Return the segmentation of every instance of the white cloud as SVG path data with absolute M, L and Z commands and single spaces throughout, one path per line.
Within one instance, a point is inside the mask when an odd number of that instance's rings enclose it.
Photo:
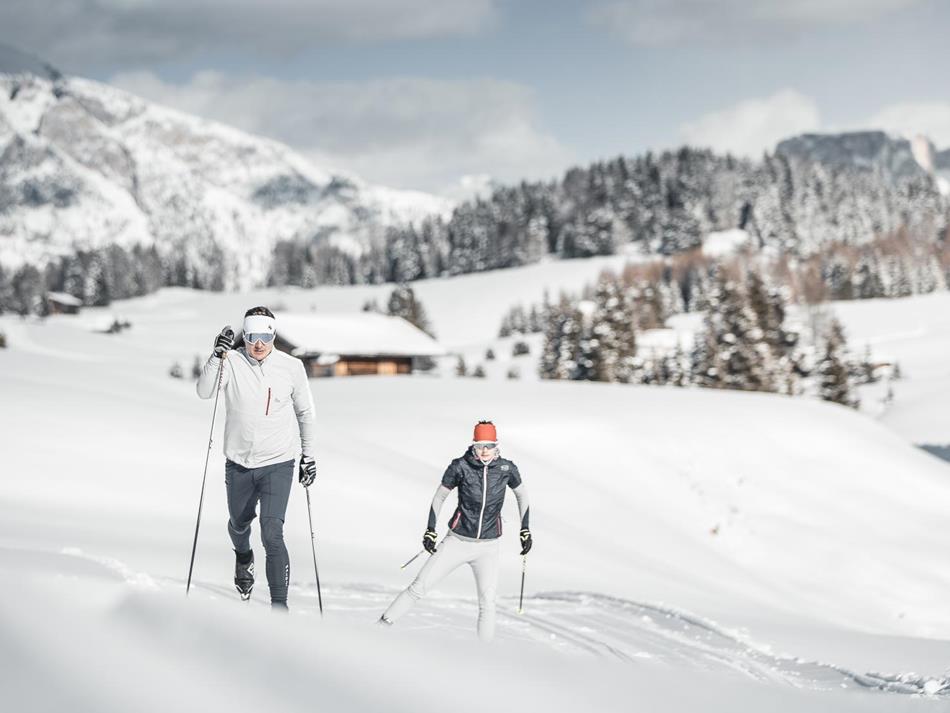
M 870 21 L 915 4 L 922 0 L 603 0 L 592 7 L 590 18 L 593 23 L 620 35 L 635 45 L 656 46 L 692 41 L 708 43 L 729 42 L 760 42 L 764 39 L 793 34 L 827 25 L 837 25 Z
M 682 141 L 690 145 L 706 147 L 740 156 L 758 157 L 765 151 L 772 150 L 778 141 L 801 133 L 820 130 L 819 110 L 814 100 L 791 89 L 785 89 L 763 99 L 747 99 L 731 107 L 706 114 L 693 121 L 685 123 L 679 128 Z
M 239 50 L 244 55 L 285 56 L 309 47 L 336 43 L 429 38 L 473 34 L 493 21 L 496 14 L 494 0 L 268 0 L 6 0 L 0 3 L 0 41 L 39 53 L 73 74 L 92 67 L 122 63 L 126 66 L 153 61 L 175 61 L 201 53 Z
M 910 138 L 920 134 L 928 137 L 940 149 L 950 148 L 950 101 L 931 101 L 929 102 L 908 102 L 892 104 L 881 109 L 864 123 L 868 127 L 882 129 L 890 133 L 897 134 Z
M 151 73 L 118 74 L 109 83 L 156 102 L 283 141 L 328 168 L 344 169 L 375 183 L 454 194 L 478 189 L 486 184 L 485 174 L 502 181 L 550 177 L 563 170 L 574 157 L 539 124 L 531 91 L 516 83 L 487 79 L 457 81 L 407 78 L 339 82 L 289 81 L 260 77 L 233 77 L 214 72 L 200 73 L 182 85 L 165 82 Z

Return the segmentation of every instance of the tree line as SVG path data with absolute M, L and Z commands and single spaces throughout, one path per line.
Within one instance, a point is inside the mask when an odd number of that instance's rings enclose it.
M 526 183 L 494 190 L 491 195 L 459 205 L 447 221 L 435 216 L 418 224 L 388 229 L 383 243 L 356 257 L 322 243 L 292 242 L 278 245 L 270 283 L 303 285 L 402 282 L 531 264 L 546 256 L 570 258 L 612 254 L 632 244 L 645 254 L 672 255 L 697 249 L 708 232 L 738 227 L 749 231 L 757 246 L 802 259 L 832 244 L 856 246 L 903 228 L 925 236 L 928 244 L 942 239 L 948 223 L 948 206 L 931 177 L 923 172 L 895 177 L 879 171 L 800 160 L 777 153 L 752 162 L 689 147 L 678 150 L 601 162 L 568 171 L 560 181 Z
M 849 349 L 842 325 L 821 312 L 808 335 L 804 324 L 791 325 L 787 318 L 791 289 L 772 280 L 774 266 L 760 257 L 742 256 L 728 262 L 677 259 L 672 263 L 630 265 L 619 274 L 607 272 L 578 295 L 561 294 L 555 302 L 546 297 L 543 304 L 527 310 L 521 305 L 513 307 L 502 321 L 500 336 L 540 331 L 544 336 L 538 368 L 541 378 L 732 389 L 796 395 L 807 393 L 850 406 L 858 406 L 855 386 L 878 379 L 878 370 L 869 355 L 857 356 Z M 662 328 L 672 316 L 688 310 L 704 311 L 703 324 L 693 339 L 662 350 L 639 345 L 640 337 L 646 330 Z M 535 321 L 525 315 L 538 315 Z
M 889 278 L 894 264 L 866 265 L 865 246 L 882 236 L 913 235 L 917 252 L 930 253 L 941 270 L 940 282 L 947 283 L 944 253 L 949 206 L 927 173 L 891 177 L 879 171 L 800 160 L 778 153 L 753 161 L 715 154 L 708 150 L 684 148 L 631 158 L 623 157 L 569 170 L 561 179 L 496 188 L 489 196 L 461 203 L 447 220 L 435 215 L 413 225 L 389 228 L 381 240 L 358 254 L 336 248 L 323 234 L 275 245 L 267 281 L 272 287 L 396 283 L 531 264 L 547 256 L 574 258 L 611 254 L 633 245 L 642 254 L 668 256 L 695 252 L 710 231 L 738 227 L 747 230 L 757 247 L 802 263 L 835 248 L 834 262 L 817 266 L 823 284 L 826 270 L 836 272 L 830 295 L 896 293 L 926 290 L 928 276 L 922 272 Z M 0 311 L 34 312 L 43 292 L 60 289 L 91 305 L 146 293 L 166 284 L 223 290 L 222 273 L 227 257 L 222 249 L 214 245 L 187 251 L 150 247 L 123 248 L 116 246 L 67 255 L 41 269 L 28 266 L 0 273 Z M 878 271 L 883 283 L 862 282 L 862 275 Z M 923 256 L 915 254 L 908 260 L 918 264 Z

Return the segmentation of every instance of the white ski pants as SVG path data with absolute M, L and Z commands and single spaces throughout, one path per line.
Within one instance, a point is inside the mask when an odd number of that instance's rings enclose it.
M 469 564 L 474 574 L 478 597 L 478 637 L 485 642 L 493 640 L 495 629 L 495 601 L 497 593 L 499 544 L 499 539 L 473 541 L 463 540 L 449 533 L 440 543 L 435 554 L 431 556 L 408 588 L 398 595 L 382 617 L 388 622 L 394 623 L 407 612 L 443 578 L 463 564 Z

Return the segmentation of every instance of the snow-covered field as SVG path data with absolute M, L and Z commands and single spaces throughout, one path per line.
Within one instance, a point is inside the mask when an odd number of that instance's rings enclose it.
M 940 292 L 897 300 L 877 300 L 837 303 L 835 309 L 845 325 L 850 343 L 860 349 L 867 344 L 876 356 L 898 362 L 903 377 L 892 384 L 894 400 L 881 416 L 882 422 L 915 444 L 950 447 L 950 424 L 947 419 L 950 394 L 950 293 Z
M 267 708 L 274 711 L 480 710 L 611 711 L 894 711 L 947 709 L 950 659 L 950 528 L 950 469 L 889 426 L 913 391 L 944 388 L 932 348 L 950 337 L 941 309 L 948 295 L 884 304 L 873 316 L 862 303 L 839 308 L 853 337 L 879 340 L 908 374 L 885 421 L 821 402 L 764 395 L 661 388 L 424 376 L 334 379 L 311 382 L 318 409 L 318 481 L 312 492 L 326 617 L 317 616 L 305 498 L 295 486 L 285 527 L 292 560 L 291 617 L 271 616 L 262 582 L 247 605 L 234 594 L 219 442 L 213 448 L 192 597 L 183 595 L 212 405 L 195 397 L 192 382 L 167 377 L 170 362 L 206 353 L 216 329 L 260 301 L 302 311 L 356 309 L 371 296 L 382 302 L 388 287 L 223 295 L 174 290 L 83 314 L 33 323 L 0 317 L 10 348 L 0 351 L 0 431 L 5 454 L 0 489 L 5 516 L 0 522 L 0 642 L 5 710 L 175 711 Z M 520 573 L 514 502 L 507 503 L 498 640 L 484 648 L 474 638 L 475 606 L 471 575 L 460 570 L 394 628 L 380 631 L 373 621 L 414 573 L 399 566 L 418 550 L 429 500 L 445 464 L 464 449 L 473 421 L 488 417 L 498 422 L 505 454 L 519 464 L 531 493 L 535 547 L 528 559 L 526 613 L 515 614 Z M 416 287 L 445 346 L 460 351 L 493 340 L 501 316 L 513 302 L 537 300 L 542 283 L 575 289 L 604 266 L 591 261 L 420 283 Z M 132 321 L 133 329 L 115 336 L 93 331 L 114 312 Z M 912 344 L 913 314 L 923 314 L 924 340 Z

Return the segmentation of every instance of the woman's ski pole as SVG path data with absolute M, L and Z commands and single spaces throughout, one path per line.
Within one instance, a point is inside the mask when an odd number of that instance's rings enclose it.
M 425 552 L 425 549 L 421 550 L 409 560 L 401 566 L 401 569 L 405 569 L 407 567 Z
M 519 600 L 518 613 L 519 615 L 524 613 L 523 607 L 524 587 L 525 583 L 526 561 L 526 555 L 523 555 L 523 562 L 521 580 L 521 584 Z
M 217 408 L 222 384 L 224 363 L 226 358 L 226 351 L 222 356 L 219 368 L 216 393 L 214 403 L 208 447 L 202 481 L 196 525 L 187 581 L 186 588 L 186 596 L 189 595 L 196 552 L 205 488 L 207 472 L 212 444 L 213 434 Z
M 322 618 L 323 614 L 322 595 L 315 551 L 315 536 L 313 527 L 311 505 L 309 491 L 309 487 L 305 488 L 306 492 L 308 513 L 308 518 L 310 526 L 312 551 L 318 597 L 319 610 Z

